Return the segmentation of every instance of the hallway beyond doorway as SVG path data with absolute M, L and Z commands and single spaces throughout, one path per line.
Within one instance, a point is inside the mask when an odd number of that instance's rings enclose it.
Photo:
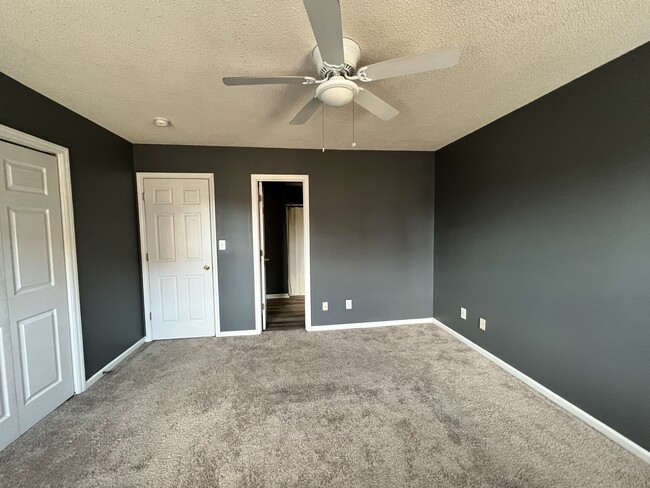
M 305 296 L 295 296 L 287 298 L 267 298 L 267 330 L 273 331 L 295 329 L 305 329 Z

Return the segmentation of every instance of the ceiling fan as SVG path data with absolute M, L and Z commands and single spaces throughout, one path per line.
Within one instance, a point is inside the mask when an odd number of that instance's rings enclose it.
M 295 125 L 303 124 L 324 104 L 335 107 L 341 107 L 354 102 L 384 121 L 390 120 L 400 113 L 396 109 L 367 90 L 357 85 L 355 81 L 367 82 L 450 67 L 459 62 L 459 48 L 450 47 L 376 63 L 356 70 L 361 51 L 359 45 L 352 40 L 342 36 L 341 12 L 339 0 L 303 0 L 317 43 L 312 53 L 312 60 L 318 69 L 319 79 L 307 76 L 243 77 L 226 77 L 222 79 L 226 86 L 280 84 L 288 84 L 317 85 L 315 95 L 289 123 Z

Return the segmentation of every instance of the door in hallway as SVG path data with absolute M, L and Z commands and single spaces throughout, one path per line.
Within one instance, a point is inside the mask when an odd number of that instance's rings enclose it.
M 165 339 L 210 336 L 216 335 L 214 306 L 215 302 L 213 275 L 213 253 L 210 187 L 208 179 L 194 178 L 143 178 L 147 253 L 149 281 L 152 339 Z

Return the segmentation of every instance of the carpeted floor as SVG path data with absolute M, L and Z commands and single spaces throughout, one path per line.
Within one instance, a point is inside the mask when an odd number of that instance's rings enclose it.
M 435 326 L 406 326 L 316 333 L 288 331 L 246 337 L 160 341 L 146 346 L 81 396 L 73 398 L 0 454 L 0 487 L 249 487 L 266 486 L 405 487 L 650 487 L 650 467 L 559 408 Z

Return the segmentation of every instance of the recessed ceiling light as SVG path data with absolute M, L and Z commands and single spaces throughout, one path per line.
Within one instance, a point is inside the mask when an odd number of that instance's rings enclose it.
M 167 127 L 171 125 L 171 121 L 169 119 L 162 117 L 154 117 L 153 121 L 156 126 L 161 127 Z

